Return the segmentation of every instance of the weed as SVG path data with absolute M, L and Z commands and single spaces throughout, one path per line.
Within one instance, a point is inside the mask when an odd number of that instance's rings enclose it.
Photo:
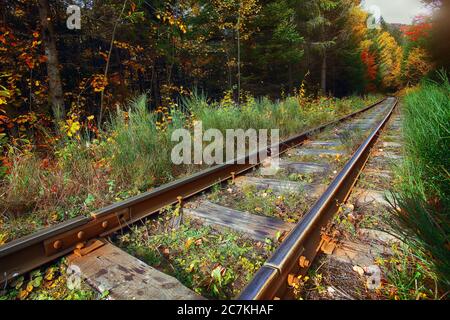
M 428 261 L 430 259 L 422 252 L 413 251 L 407 244 L 397 244 L 390 246 L 394 254 L 386 259 L 377 259 L 377 262 L 383 271 L 387 281 L 383 289 L 383 293 L 391 299 L 398 300 L 416 300 L 423 299 L 438 298 L 437 293 L 428 288 L 434 287 L 436 282 L 436 278 L 435 274 L 431 272 L 431 266 Z
M 222 130 L 237 128 L 273 129 L 280 128 L 282 137 L 297 133 L 319 124 L 337 118 L 350 109 L 336 109 L 337 99 L 320 99 L 316 101 L 308 101 L 306 108 L 299 109 L 295 97 L 276 103 L 264 98 L 257 100 L 245 98 L 246 104 L 238 106 L 231 102 L 223 106 L 218 103 L 208 103 L 206 97 L 194 94 L 179 107 L 174 105 L 172 109 L 162 108 L 153 113 L 148 110 L 146 97 L 142 96 L 131 102 L 125 111 L 120 109 L 113 113 L 102 131 L 94 133 L 83 127 L 77 128 L 76 134 L 70 137 L 63 131 L 49 147 L 49 153 L 42 155 L 29 149 L 23 150 L 15 149 L 7 155 L 8 168 L 0 167 L 0 175 L 4 175 L 0 183 L 0 235 L 2 243 L 36 230 L 77 216 L 87 214 L 97 208 L 128 198 L 172 180 L 202 170 L 206 166 L 174 166 L 170 158 L 171 150 L 174 144 L 171 140 L 171 133 L 178 128 L 191 128 L 193 120 L 202 120 L 204 129 L 215 128 Z M 375 96 L 368 99 L 348 98 L 341 100 L 353 110 L 373 101 Z M 1 142 L 3 147 L 5 140 L 2 135 Z

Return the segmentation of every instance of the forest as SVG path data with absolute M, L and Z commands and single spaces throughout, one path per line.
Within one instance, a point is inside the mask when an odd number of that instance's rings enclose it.
M 368 28 L 368 13 L 362 10 L 357 0 L 316 0 L 312 1 L 278 0 L 139 1 L 27 1 L 5 1 L 1 11 L 1 79 L 2 130 L 6 132 L 15 131 L 19 128 L 29 130 L 38 125 L 47 125 L 55 117 L 55 111 L 80 117 L 95 116 L 99 123 L 105 120 L 103 116 L 139 93 L 146 93 L 153 108 L 170 107 L 178 102 L 179 98 L 194 89 L 213 99 L 221 99 L 226 92 L 237 103 L 245 94 L 274 98 L 294 94 L 304 79 L 309 94 L 341 96 L 379 91 L 395 91 L 404 85 L 416 83 L 433 68 L 433 62 L 446 57 L 432 57 L 428 37 L 431 30 L 431 17 L 418 17 L 412 26 L 389 25 L 381 19 L 379 28 Z M 71 3 L 81 6 L 80 29 L 68 29 L 70 17 L 66 10 Z M 436 31 L 435 43 L 441 46 L 446 45 L 438 39 L 446 33 Z

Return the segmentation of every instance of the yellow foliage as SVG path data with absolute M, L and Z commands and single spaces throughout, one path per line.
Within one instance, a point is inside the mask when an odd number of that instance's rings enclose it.
M 415 84 L 419 82 L 421 78 L 431 71 L 433 69 L 433 65 L 430 61 L 429 53 L 423 48 L 418 47 L 411 50 L 406 60 L 405 69 L 405 78 L 409 84 Z
M 401 67 L 403 59 L 403 50 L 392 36 L 387 32 L 383 32 L 378 36 L 377 41 L 380 47 L 380 52 L 379 56 L 380 62 L 380 68 L 382 76 L 382 83 L 384 87 L 389 88 L 398 88 L 401 83 L 401 73 L 402 69 Z
M 105 87 L 108 85 L 108 81 L 104 75 L 100 74 L 97 74 L 93 76 L 93 79 L 91 83 L 93 88 L 95 92 L 100 92 L 104 91 Z
M 366 12 L 359 6 L 352 6 L 349 13 L 349 21 L 348 23 L 354 37 L 355 37 L 358 42 L 363 42 L 364 40 L 367 36 L 367 23 L 366 23 L 368 16 L 367 12 Z
M 64 125 L 64 129 L 67 135 L 67 136 L 71 137 L 75 134 L 80 130 L 81 126 L 79 122 L 74 120 L 75 119 L 68 119 L 67 121 L 66 119 L 66 124 Z
M 229 91 L 226 91 L 223 98 L 220 103 L 222 107 L 226 108 L 228 107 L 232 107 L 234 104 L 233 95 L 233 91 L 231 90 L 227 90 Z

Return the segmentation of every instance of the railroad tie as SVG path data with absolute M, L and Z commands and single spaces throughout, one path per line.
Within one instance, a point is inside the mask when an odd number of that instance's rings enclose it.
M 184 286 L 178 280 L 155 269 L 110 243 L 105 243 L 104 245 L 83 256 L 73 255 L 69 257 L 69 267 L 86 279 L 89 284 L 102 293 L 108 291 L 109 293 L 108 298 L 112 300 L 160 300 L 164 299 L 171 300 L 200 300 L 204 298 Z
M 327 187 L 323 185 L 316 185 L 298 182 L 282 180 L 261 178 L 253 177 L 248 177 L 244 176 L 236 179 L 235 183 L 238 187 L 242 187 L 248 185 L 255 186 L 257 190 L 271 190 L 276 193 L 289 192 L 304 192 L 308 196 L 316 196 L 321 194 Z
M 259 241 L 264 241 L 267 239 L 274 239 L 278 233 L 282 234 L 287 233 L 296 225 L 292 223 L 288 223 L 276 218 L 257 215 L 235 210 L 212 203 L 208 201 L 203 201 L 194 209 L 183 209 L 183 213 L 189 217 L 199 219 L 206 224 L 209 225 L 229 228 L 242 233 L 252 239 Z

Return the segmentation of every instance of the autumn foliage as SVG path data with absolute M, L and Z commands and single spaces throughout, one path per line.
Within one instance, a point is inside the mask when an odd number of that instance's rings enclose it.
M 373 91 L 376 89 L 374 83 L 377 77 L 377 73 L 378 71 L 376 63 L 376 58 L 375 54 L 371 53 L 368 49 L 364 49 L 361 53 L 361 59 L 364 64 L 366 68 L 367 82 L 368 82 L 367 89 L 369 91 Z
M 419 16 L 418 15 L 412 25 L 402 26 L 400 29 L 405 37 L 410 41 L 415 42 L 419 41 L 421 39 L 425 38 L 425 39 L 429 37 L 432 29 L 432 24 L 429 20 L 429 17 Z

